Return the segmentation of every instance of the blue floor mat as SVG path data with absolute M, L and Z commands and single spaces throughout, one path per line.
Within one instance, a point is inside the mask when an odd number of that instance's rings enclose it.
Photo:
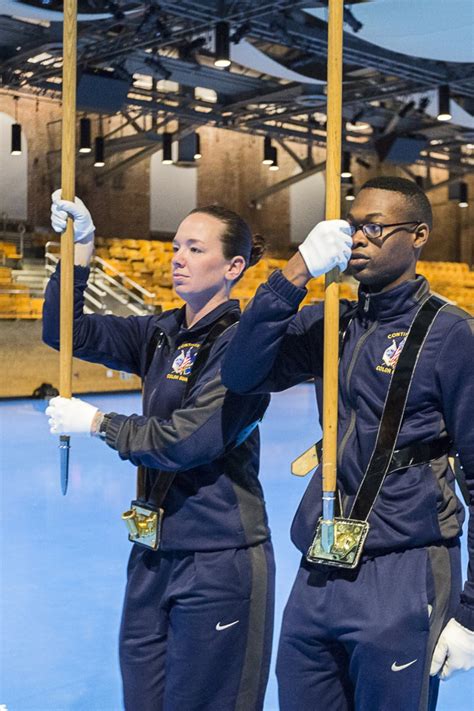
M 43 401 L 13 400 L 0 402 L 1 505 L 0 610 L 0 711 L 119 711 L 122 707 L 117 652 L 117 640 L 129 545 L 120 515 L 135 494 L 135 469 L 102 443 L 85 436 L 72 438 L 69 492 L 65 498 L 60 493 L 58 440 L 49 434 Z M 274 396 L 262 426 L 262 462 L 261 473 L 277 557 L 277 591 L 275 649 L 281 616 L 300 559 L 289 540 L 290 522 L 307 482 L 289 475 L 289 462 L 319 437 L 313 387 L 304 385 Z M 470 711 L 474 706 L 474 672 L 469 672 L 441 685 L 439 711 Z M 140 396 L 134 392 L 121 395 L 96 395 L 85 398 L 103 410 L 126 413 L 141 412 Z M 274 655 L 264 711 L 278 711 L 274 663 Z

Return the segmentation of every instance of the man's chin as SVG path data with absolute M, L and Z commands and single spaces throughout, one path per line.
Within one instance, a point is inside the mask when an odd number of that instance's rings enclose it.
M 364 283 L 364 277 L 367 277 L 366 270 L 366 265 L 361 265 L 356 267 L 349 265 L 345 272 L 345 274 L 353 278 L 359 282 Z
M 378 276 L 373 274 L 368 270 L 364 268 L 360 269 L 349 269 L 345 272 L 350 276 L 356 281 L 363 286 L 372 287 L 378 284 L 379 280 Z

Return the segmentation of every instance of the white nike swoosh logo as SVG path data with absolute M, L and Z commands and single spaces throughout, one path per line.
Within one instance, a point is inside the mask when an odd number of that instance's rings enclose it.
M 217 631 L 221 631 L 226 629 L 235 625 L 240 621 L 238 620 L 233 621 L 233 622 L 223 625 L 219 622 L 217 623 L 215 628 Z
M 391 669 L 393 672 L 397 672 L 405 669 L 409 667 L 414 664 L 417 660 L 418 659 L 416 659 L 406 664 L 400 665 L 399 665 L 395 662 L 392 664 Z

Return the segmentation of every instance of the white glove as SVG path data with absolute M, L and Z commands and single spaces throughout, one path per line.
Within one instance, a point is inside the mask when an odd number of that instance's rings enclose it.
M 453 618 L 451 618 L 443 630 L 439 638 L 433 654 L 430 671 L 431 676 L 438 674 L 441 679 L 446 679 L 455 673 L 461 671 L 468 670 L 474 667 L 474 632 L 464 627 Z
M 66 229 L 68 215 L 73 218 L 74 234 L 74 242 L 80 242 L 87 243 L 93 241 L 95 229 L 90 212 L 80 198 L 76 197 L 74 202 L 61 199 L 61 190 L 59 189 L 52 193 L 51 220 L 51 224 L 55 232 L 63 233 Z
M 341 220 L 327 220 L 319 223 L 314 227 L 299 248 L 302 257 L 311 275 L 316 277 L 326 273 L 337 266 L 342 271 L 344 271 L 351 256 L 352 244 L 351 228 L 348 222 Z
M 94 417 L 99 409 L 82 400 L 74 397 L 70 399 L 58 396 L 51 399 L 44 413 L 49 417 L 50 433 L 55 434 L 91 434 L 91 428 Z

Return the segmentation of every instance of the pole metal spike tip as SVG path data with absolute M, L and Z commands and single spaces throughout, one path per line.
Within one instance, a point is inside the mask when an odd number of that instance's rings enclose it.
M 60 441 L 59 445 L 60 455 L 60 474 L 61 490 L 64 497 L 67 493 L 68 485 L 69 463 L 70 438 L 68 435 L 60 435 Z
M 334 521 L 321 521 L 321 547 L 325 553 L 330 553 L 334 544 Z

